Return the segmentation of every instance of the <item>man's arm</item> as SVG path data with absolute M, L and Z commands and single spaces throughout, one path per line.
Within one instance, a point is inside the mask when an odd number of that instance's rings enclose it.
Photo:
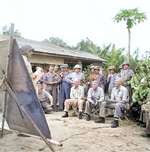
M 94 104 L 94 101 L 90 98 L 92 98 L 91 91 L 91 89 L 89 89 L 88 94 L 87 101 L 88 101 L 93 104 Z
M 111 100 L 114 101 L 115 99 L 114 93 L 115 91 L 113 87 L 111 94 Z
M 68 74 L 65 79 L 67 83 L 73 84 L 73 81 L 71 80 L 72 78 L 72 73 L 70 74 Z
M 123 94 L 122 101 L 127 102 L 129 102 L 129 93 L 127 89 L 125 88 L 124 87 Z
M 53 97 L 45 90 L 43 90 L 49 99 L 51 103 L 50 107 L 51 106 L 53 105 Z
M 84 98 L 84 89 L 81 85 L 81 91 L 80 89 L 81 92 L 80 97 L 77 99 L 80 100 Z
M 71 99 L 75 100 L 73 94 L 73 90 L 74 88 L 72 86 L 70 93 L 70 99 Z
M 58 76 L 60 78 L 56 81 L 52 83 L 54 84 L 59 84 L 61 81 L 62 80 L 60 76 L 56 73 L 55 72 L 55 76 Z
M 99 98 L 98 102 L 103 102 L 104 100 L 104 92 L 102 88 L 100 94 L 100 100 Z

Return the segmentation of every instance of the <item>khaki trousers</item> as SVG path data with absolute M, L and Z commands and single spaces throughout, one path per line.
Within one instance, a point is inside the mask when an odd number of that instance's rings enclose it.
M 64 102 L 65 107 L 64 111 L 67 111 L 68 113 L 70 106 L 72 106 L 73 104 L 74 108 L 78 107 L 80 112 L 82 112 L 84 100 L 78 100 L 69 99 L 65 100 L 65 104 Z

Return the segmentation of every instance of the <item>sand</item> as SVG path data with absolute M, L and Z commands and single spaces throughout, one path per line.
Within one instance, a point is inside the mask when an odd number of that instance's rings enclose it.
M 63 147 L 59 147 L 53 144 L 54 151 L 67 152 L 98 152 L 105 151 L 112 152 L 123 151 L 121 152 L 128 151 L 140 151 L 144 152 L 146 151 L 150 151 L 150 138 L 144 136 L 146 129 L 139 126 L 135 123 L 132 125 L 128 124 L 126 120 L 123 120 L 124 125 L 121 125 L 117 128 L 111 128 L 111 123 L 113 120 L 113 118 L 107 118 L 105 124 L 96 124 L 93 119 L 97 118 L 97 116 L 92 117 L 92 120 L 88 122 L 85 120 L 87 116 L 83 116 L 83 120 L 79 120 L 77 116 L 73 117 L 64 118 L 60 117 L 65 113 L 63 112 L 52 112 L 51 114 L 47 114 L 46 117 L 48 124 L 50 128 L 53 140 L 59 141 L 59 142 L 63 143 Z M 32 137 L 21 137 L 17 135 L 17 132 L 13 131 L 5 131 L 3 139 L 0 138 L 0 151 L 3 152 L 9 151 L 14 152 L 19 151 L 23 152 L 32 151 L 42 151 L 46 152 L 51 150 L 47 146 L 43 140 Z

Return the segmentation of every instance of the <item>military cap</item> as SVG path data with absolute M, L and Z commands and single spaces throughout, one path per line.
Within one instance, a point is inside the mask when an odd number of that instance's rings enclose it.
M 31 45 L 26 44 L 22 46 L 20 50 L 21 50 L 21 54 L 24 54 L 31 50 L 35 50 L 34 49 Z
M 115 66 L 110 66 L 109 70 L 115 70 Z
M 124 61 L 122 65 L 125 66 L 123 65 L 128 65 L 129 67 L 129 62 L 128 61 Z
M 81 66 L 77 64 L 74 66 L 74 69 L 81 69 Z
M 91 66 L 90 69 L 92 69 L 93 67 L 93 70 L 95 66 Z
M 99 66 L 94 66 L 94 70 L 100 70 Z

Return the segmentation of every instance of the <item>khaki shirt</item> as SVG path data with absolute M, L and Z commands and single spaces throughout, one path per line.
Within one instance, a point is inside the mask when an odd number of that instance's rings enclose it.
M 71 99 L 76 100 L 74 99 L 80 100 L 84 98 L 84 88 L 81 86 L 79 84 L 77 90 L 74 86 L 71 88 L 70 97 Z
M 112 90 L 111 95 L 111 100 L 121 101 L 128 102 L 129 102 L 129 95 L 128 91 L 124 86 L 120 86 L 120 87 L 118 90 L 115 86 Z
M 92 103 L 93 103 L 96 102 L 94 103 L 98 102 L 102 102 L 104 99 L 104 92 L 102 88 L 98 87 L 96 91 L 92 88 L 89 89 L 88 94 L 87 100 Z
M 32 74 L 33 73 L 31 64 L 30 63 L 28 60 L 28 58 L 26 56 L 22 55 L 23 58 L 26 66 L 29 73 L 30 74 Z

